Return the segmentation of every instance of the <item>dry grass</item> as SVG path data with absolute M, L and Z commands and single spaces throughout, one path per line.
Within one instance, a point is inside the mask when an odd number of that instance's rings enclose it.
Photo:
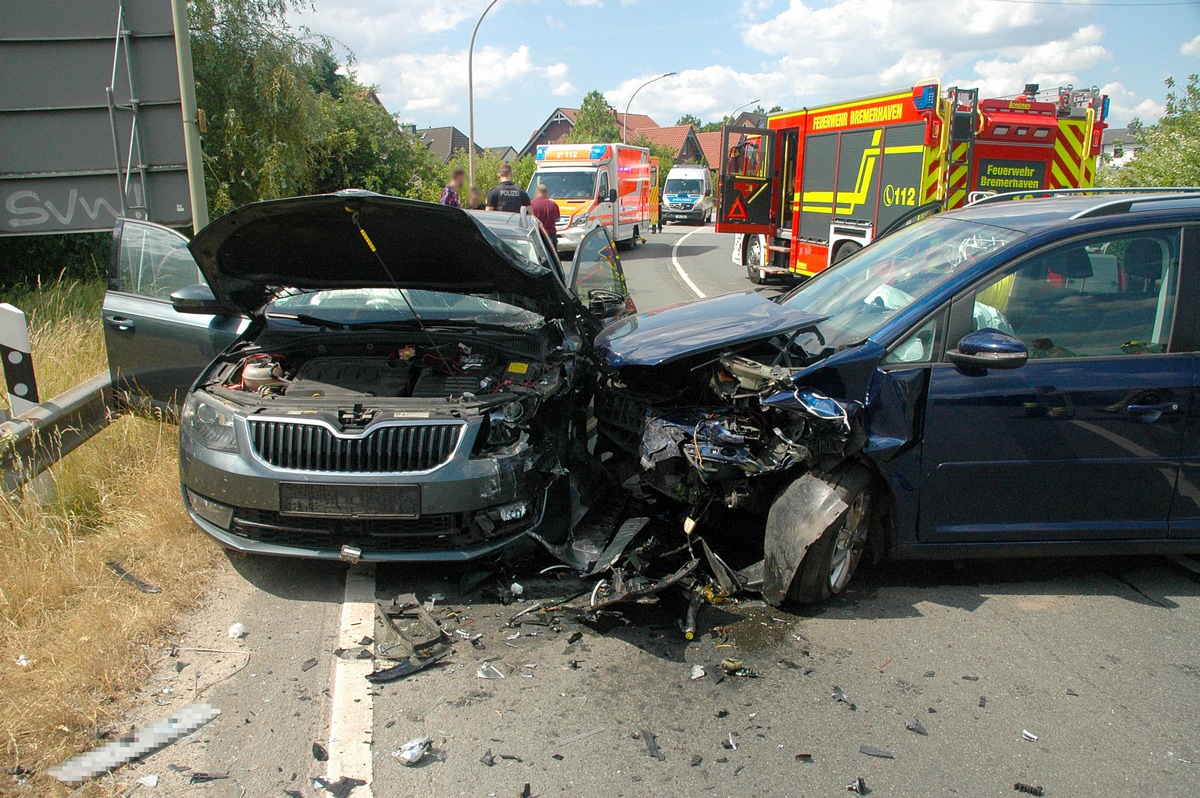
M 149 674 L 150 651 L 186 609 L 196 604 L 219 551 L 193 529 L 179 500 L 177 466 L 177 428 L 152 419 L 125 417 L 58 464 L 39 486 L 18 497 L 0 496 L 0 629 L 0 767 L 24 767 L 35 773 L 95 744 L 95 734 L 106 729 L 123 730 L 121 715 L 128 698 Z M 43 398 L 50 396 L 105 369 L 99 307 L 103 286 L 73 284 L 6 299 L 30 315 L 34 361 Z M 44 775 L 36 775 L 23 787 L 8 775 L 0 774 L 0 795 L 64 795 L 69 791 Z M 115 577 L 103 564 L 114 559 L 164 591 L 145 595 Z M 103 784 L 96 784 L 83 794 L 108 792 Z M 15 662 L 23 654 L 31 663 L 24 668 Z

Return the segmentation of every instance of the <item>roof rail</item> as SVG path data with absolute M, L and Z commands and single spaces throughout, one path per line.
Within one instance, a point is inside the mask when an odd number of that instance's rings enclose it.
M 1194 187 L 1093 187 L 1091 188 L 1067 188 L 1018 191 L 993 194 L 979 198 L 968 204 L 972 206 L 1025 199 L 1035 197 L 1084 196 L 1093 195 L 1167 194 L 1174 195 L 1194 195 L 1200 193 L 1200 188 Z

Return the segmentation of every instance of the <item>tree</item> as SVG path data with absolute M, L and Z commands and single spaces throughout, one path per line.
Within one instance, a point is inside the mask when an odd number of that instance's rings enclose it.
M 623 136 L 615 115 L 603 94 L 596 90 L 592 90 L 583 99 L 573 129 L 562 139 L 568 143 L 613 142 L 619 142 Z
M 685 114 L 677 120 L 676 125 L 689 125 L 696 129 L 700 129 L 703 124 L 699 118 L 692 114 Z
M 1200 186 L 1200 75 L 1191 74 L 1185 86 L 1179 87 L 1173 77 L 1164 81 L 1167 88 L 1164 113 L 1155 124 L 1146 126 L 1136 117 L 1129 125 L 1134 138 L 1141 146 L 1135 157 L 1120 167 L 1102 166 L 1097 176 L 1098 184 L 1109 186 Z
M 487 150 L 476 152 L 475 161 L 476 186 L 484 196 L 498 181 L 498 170 L 502 160 L 499 156 Z M 513 173 L 513 181 L 517 186 L 527 187 L 536 169 L 536 161 L 532 155 L 528 155 L 521 159 L 510 163 Z M 455 152 L 444 168 L 443 182 L 448 179 L 450 172 L 455 168 L 468 169 L 468 154 L 466 150 L 460 150 Z
M 658 184 L 661 189 L 667 174 L 675 162 L 678 151 L 674 148 L 655 143 L 651 141 L 643 135 L 638 137 L 633 143 L 635 146 L 644 147 L 650 150 L 652 156 L 658 157 L 659 163 Z

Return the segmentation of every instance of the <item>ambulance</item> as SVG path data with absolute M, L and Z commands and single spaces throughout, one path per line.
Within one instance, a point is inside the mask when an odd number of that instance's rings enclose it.
M 607 227 L 620 248 L 632 248 L 651 227 L 652 187 L 658 183 L 658 159 L 651 156 L 648 149 L 618 143 L 608 144 L 555 144 L 538 146 L 535 155 L 537 167 L 527 189 L 532 197 L 538 185 L 546 184 L 550 196 L 559 206 L 561 214 L 557 229 L 559 251 L 573 252 L 593 222 Z
M 1110 100 L 1095 88 L 1078 90 L 1070 86 L 1044 93 L 1033 83 L 1012 98 L 980 99 L 978 89 L 943 88 L 934 79 L 897 92 L 769 115 L 764 128 L 726 127 L 723 131 L 716 231 L 735 234 L 732 258 L 755 284 L 773 275 L 807 278 L 861 249 L 889 228 L 919 214 L 959 207 L 974 198 L 996 193 L 1092 187 Z

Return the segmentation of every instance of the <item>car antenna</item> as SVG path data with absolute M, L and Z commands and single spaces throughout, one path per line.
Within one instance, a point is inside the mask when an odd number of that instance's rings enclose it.
M 354 223 L 367 246 L 405 303 L 415 319 L 420 330 L 425 333 L 432 348 L 437 352 L 439 356 L 444 357 L 439 346 L 425 326 L 423 321 L 408 297 L 377 250 L 372 240 L 361 223 L 359 211 L 349 206 L 345 206 L 345 210 L 351 214 Z

